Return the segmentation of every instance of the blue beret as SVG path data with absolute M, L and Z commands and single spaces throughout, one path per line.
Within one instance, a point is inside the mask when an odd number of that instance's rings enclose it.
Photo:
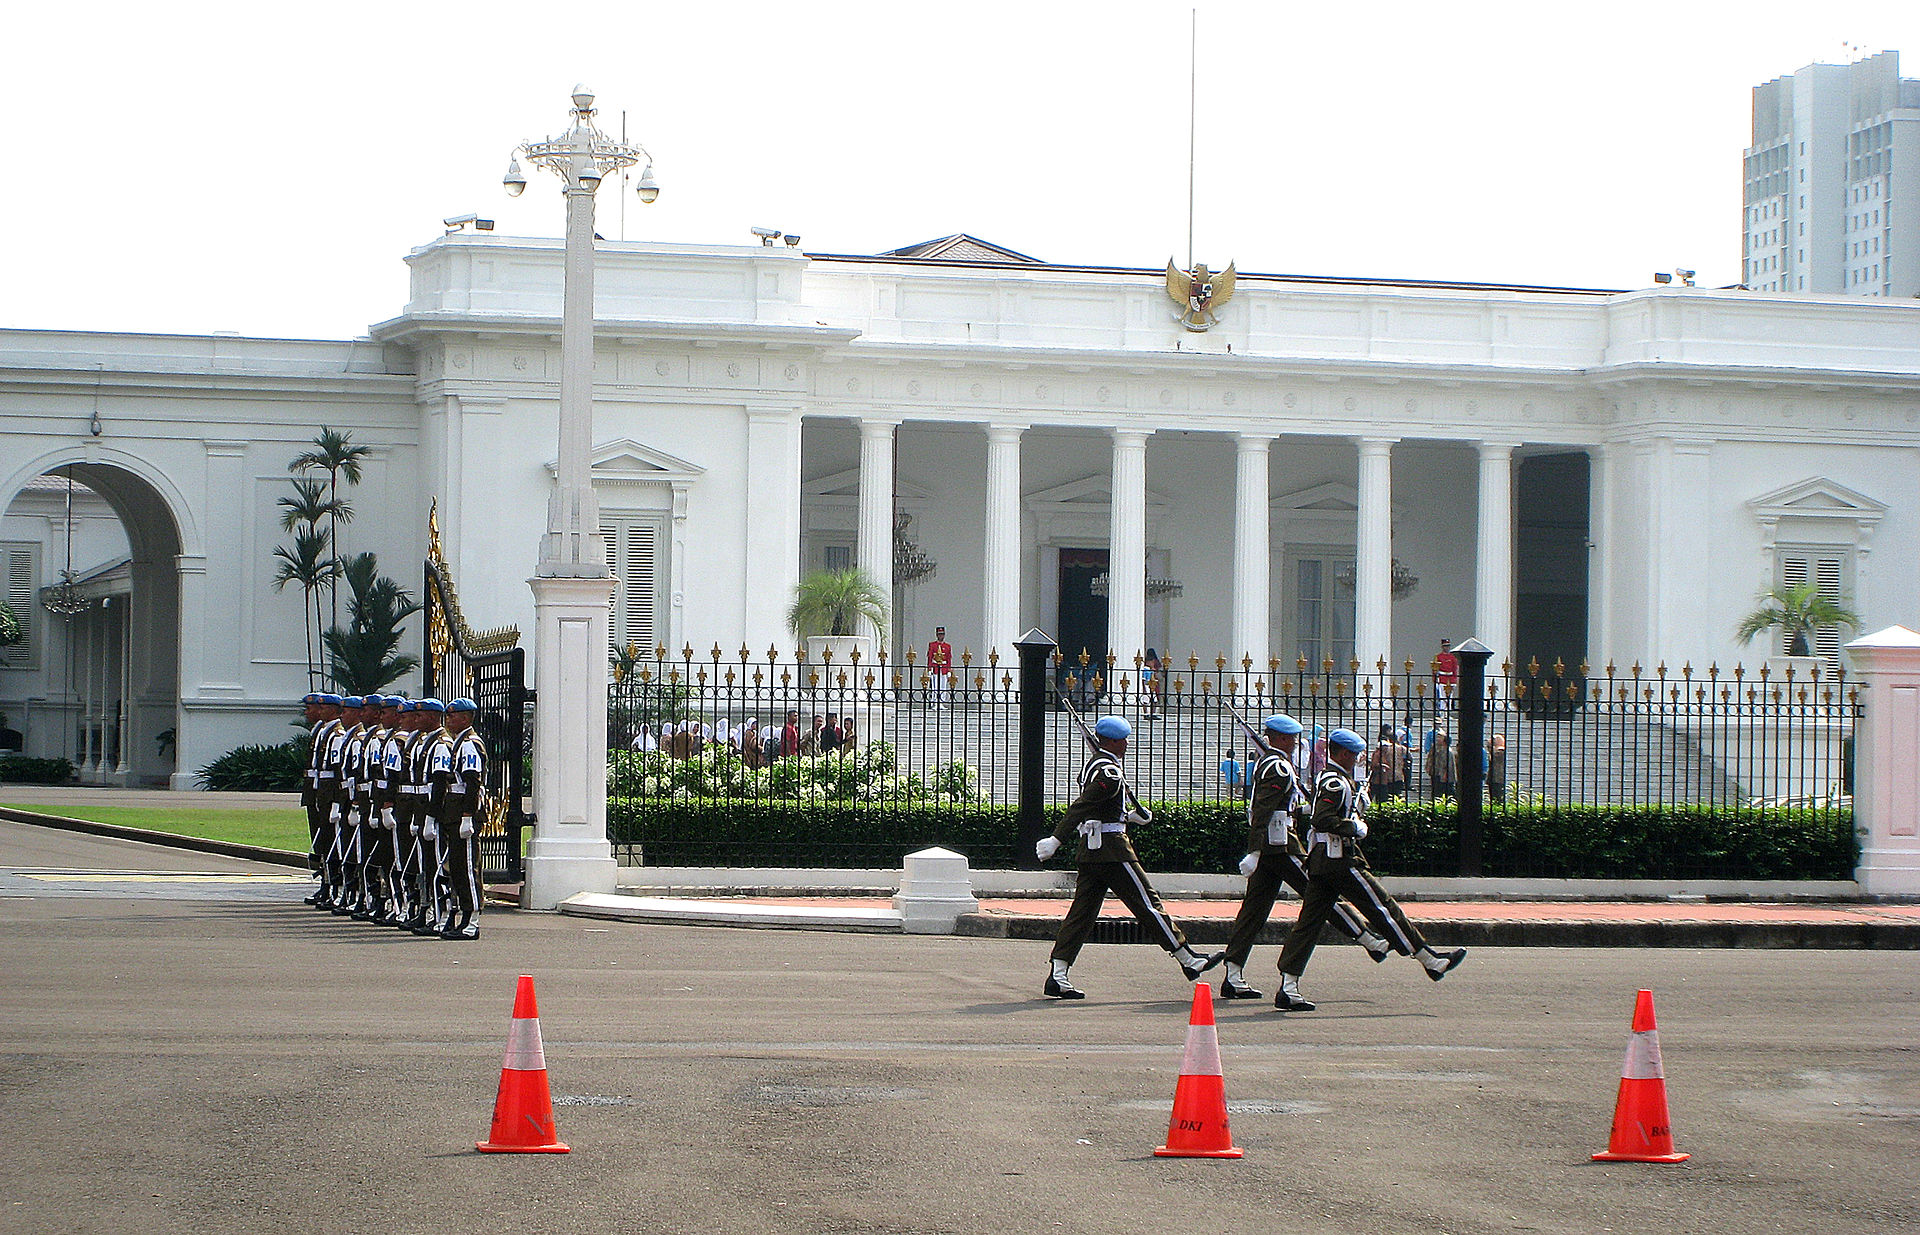
M 410 712 L 416 710 L 416 706 L 413 700 L 403 699 L 396 705 L 401 712 Z
M 1093 728 L 1097 736 L 1104 739 L 1127 739 L 1131 735 L 1132 727 L 1124 718 L 1117 716 L 1108 716 L 1101 718 Z
M 1341 728 L 1333 731 L 1328 737 L 1328 742 L 1332 745 L 1354 753 L 1359 753 L 1365 750 L 1365 742 L 1359 735 L 1349 729 Z
M 1293 717 L 1283 714 L 1278 714 L 1267 717 L 1263 723 L 1265 729 L 1281 735 L 1299 735 L 1303 730 L 1303 726 Z
M 355 695 L 345 696 L 340 699 L 340 705 L 344 708 L 352 708 L 356 709 L 365 707 L 366 703 L 363 697 Z
M 309 693 L 303 697 L 302 702 L 305 705 L 314 705 L 323 701 L 321 696 L 317 693 Z
M 446 705 L 437 698 L 429 697 L 415 701 L 415 710 L 427 712 L 442 713 L 446 711 Z
M 480 709 L 475 701 L 467 697 L 460 697 L 446 703 L 446 709 L 449 713 L 464 712 L 476 712 Z
M 323 704 L 333 706 L 341 706 L 343 701 L 342 696 L 336 693 L 327 692 L 317 696 L 317 701 Z

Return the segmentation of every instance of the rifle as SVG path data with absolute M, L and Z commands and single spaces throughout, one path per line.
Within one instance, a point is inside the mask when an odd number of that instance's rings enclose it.
M 1080 715 L 1063 692 L 1059 697 L 1065 709 L 1075 722 L 1090 748 L 1096 751 L 1101 750 L 1098 739 L 1091 728 Z M 1130 785 L 1123 779 L 1122 783 L 1127 802 L 1131 809 L 1144 817 L 1142 822 L 1151 822 L 1153 818 L 1152 812 L 1143 805 Z
M 1223 699 L 1222 704 L 1231 717 L 1236 721 L 1245 732 L 1249 740 L 1259 751 L 1262 756 L 1273 755 L 1274 751 L 1265 743 L 1262 733 L 1241 715 L 1232 705 Z

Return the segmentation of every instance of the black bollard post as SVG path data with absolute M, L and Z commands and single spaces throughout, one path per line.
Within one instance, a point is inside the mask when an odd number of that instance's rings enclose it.
M 1018 851 L 1015 858 L 1023 869 L 1039 866 L 1034 850 L 1036 842 L 1049 832 L 1044 823 L 1044 783 L 1047 727 L 1047 698 L 1051 656 L 1057 645 L 1035 627 L 1014 643 L 1020 659 L 1018 814 Z
M 1452 648 L 1460 664 L 1457 702 L 1459 730 L 1455 751 L 1461 877 L 1480 877 L 1483 871 L 1483 807 L 1486 749 L 1486 666 L 1493 652 L 1474 637 Z

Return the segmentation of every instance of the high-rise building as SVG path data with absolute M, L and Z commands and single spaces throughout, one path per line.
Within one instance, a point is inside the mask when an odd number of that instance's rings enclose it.
M 1920 296 L 1920 80 L 1900 78 L 1897 51 L 1886 51 L 1848 65 L 1815 64 L 1753 88 L 1752 143 L 1744 158 L 1743 283 L 1754 290 L 1906 298 Z

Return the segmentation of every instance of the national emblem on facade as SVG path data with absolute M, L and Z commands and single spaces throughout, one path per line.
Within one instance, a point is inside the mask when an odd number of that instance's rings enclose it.
M 1176 318 L 1188 331 L 1203 332 L 1218 322 L 1217 311 L 1233 297 L 1236 274 L 1232 261 L 1224 271 L 1212 273 L 1204 263 L 1196 264 L 1191 271 L 1181 271 L 1170 258 L 1167 269 L 1167 294 L 1181 309 Z

